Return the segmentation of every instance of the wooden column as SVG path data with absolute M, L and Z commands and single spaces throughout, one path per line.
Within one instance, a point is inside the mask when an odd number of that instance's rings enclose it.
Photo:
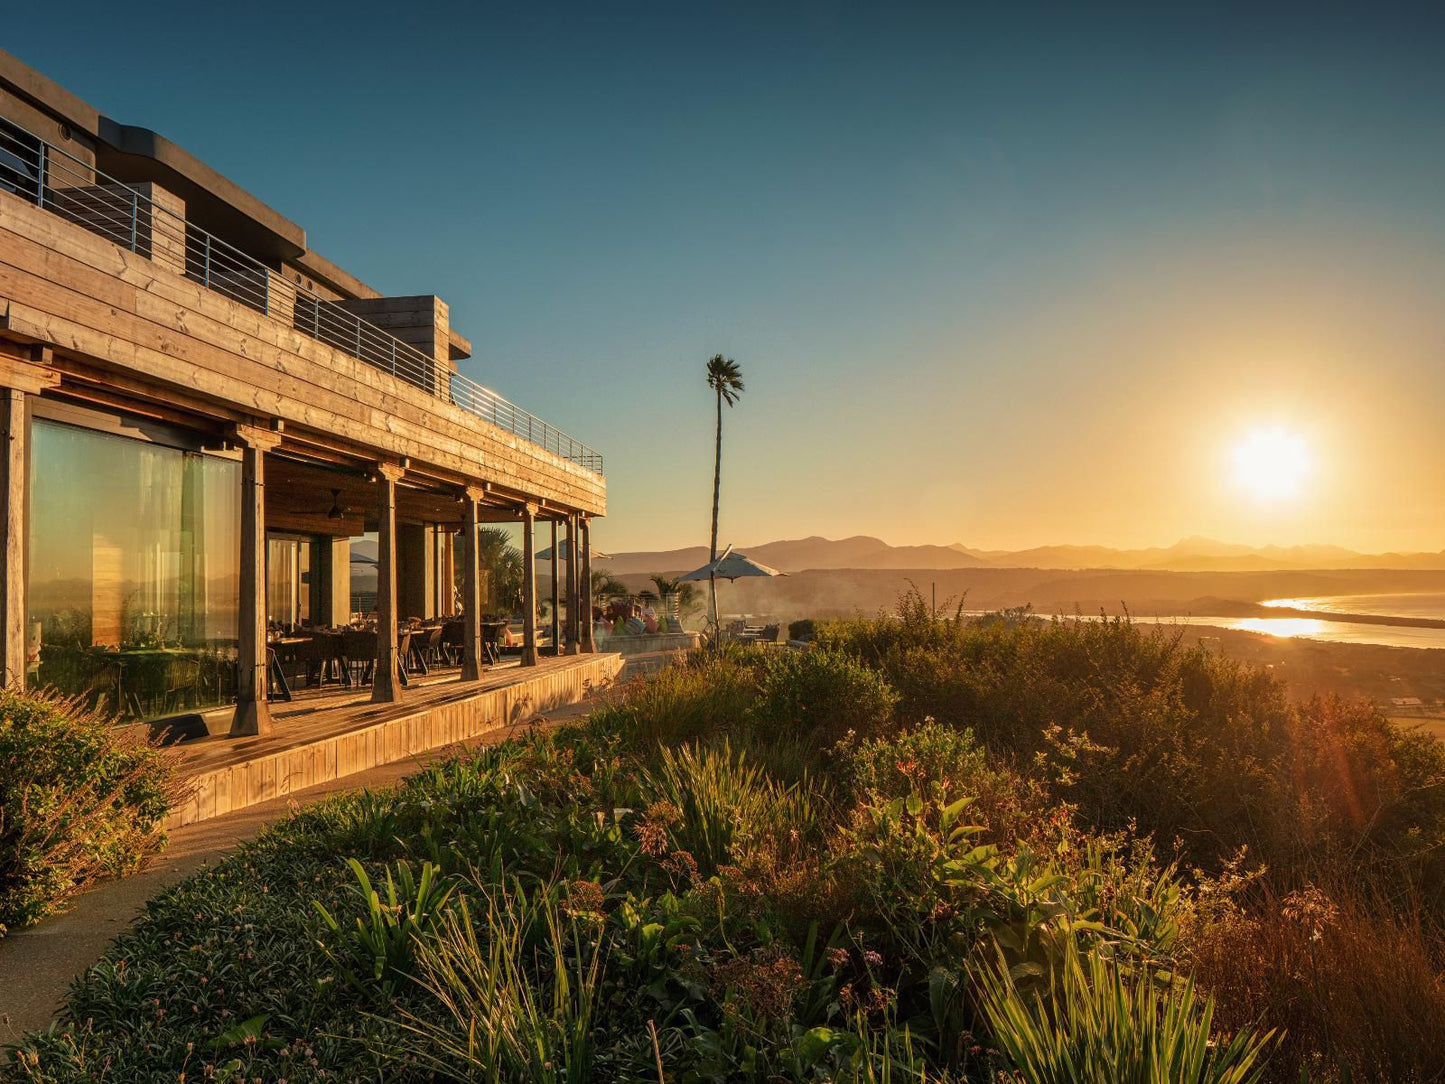
M 561 655 L 560 585 L 559 580 L 559 539 L 558 522 L 556 518 L 550 520 L 551 533 L 551 650 L 553 655 Z
M 262 735 L 271 732 L 272 722 L 269 705 L 266 610 L 265 453 L 280 442 L 280 433 L 253 426 L 237 426 L 233 436 L 242 449 L 237 697 L 230 733 L 232 737 Z
M 578 655 L 580 651 L 579 629 L 578 560 L 577 520 L 574 514 L 567 517 L 566 570 L 566 636 L 565 655 Z
M 27 589 L 28 583 L 26 521 L 28 478 L 27 449 L 26 393 L 18 388 L 0 388 L 0 427 L 3 431 L 4 448 L 0 455 L 0 501 L 4 502 L 0 515 L 0 553 L 5 561 L 4 574 L 0 578 L 0 590 L 3 594 L 3 623 L 0 627 L 0 685 L 7 687 L 24 687 L 27 667 Z
M 523 642 L 521 666 L 536 666 L 538 662 L 537 641 L 537 611 L 535 557 L 535 519 L 537 504 L 527 503 L 523 506 L 522 520 L 523 542 Z
M 380 463 L 377 468 L 379 497 L 377 617 L 377 652 L 371 699 L 373 703 L 399 702 L 402 698 L 402 689 L 400 684 L 398 648 L 396 484 L 404 474 L 403 466 L 393 463 Z
M 465 682 L 479 681 L 483 673 L 481 629 L 482 604 L 479 571 L 479 504 L 484 493 L 479 487 L 468 487 L 464 493 L 464 524 L 462 532 L 464 569 L 462 606 L 464 626 L 464 637 L 460 679 Z
M 29 348 L 30 360 L 8 356 L 0 357 L 0 436 L 4 446 L 0 453 L 0 552 L 5 564 L 0 579 L 0 685 L 24 687 L 28 663 L 28 547 L 27 524 L 29 468 L 28 464 L 29 428 L 27 417 L 27 397 L 59 383 L 59 374 L 50 366 L 53 359 L 49 348 L 37 345 Z
M 595 653 L 595 648 L 592 611 L 591 553 L 590 546 L 590 523 L 587 517 L 579 517 L 581 544 L 580 607 L 581 627 L 580 631 L 581 651 L 585 653 Z

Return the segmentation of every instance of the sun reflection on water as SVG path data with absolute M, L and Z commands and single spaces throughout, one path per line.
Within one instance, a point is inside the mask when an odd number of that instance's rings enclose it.
M 1324 632 L 1324 622 L 1315 619 L 1301 618 L 1244 618 L 1237 621 L 1236 627 L 1242 629 L 1280 637 L 1317 637 Z

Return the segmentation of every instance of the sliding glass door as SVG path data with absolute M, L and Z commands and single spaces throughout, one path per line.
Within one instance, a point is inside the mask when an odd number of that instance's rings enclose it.
M 30 681 L 84 697 L 90 704 L 127 718 L 147 718 L 223 704 L 234 698 L 239 578 L 239 465 L 233 460 L 36 417 L 32 423 L 29 546 Z

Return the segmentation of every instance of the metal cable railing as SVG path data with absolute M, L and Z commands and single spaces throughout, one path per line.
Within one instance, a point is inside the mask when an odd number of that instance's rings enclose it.
M 72 155 L 0 117 L 0 189 L 11 192 L 181 274 L 226 297 L 280 321 L 321 342 L 411 384 L 482 419 L 599 475 L 604 471 L 600 453 L 392 335 L 347 309 L 348 301 L 326 299 L 188 221 L 181 214 L 128 185 L 107 176 Z

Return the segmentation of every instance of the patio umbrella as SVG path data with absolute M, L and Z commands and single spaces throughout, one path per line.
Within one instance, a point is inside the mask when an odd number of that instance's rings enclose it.
M 679 577 L 679 581 L 713 581 L 717 578 L 724 578 L 730 581 L 747 577 L 773 577 L 785 575 L 777 570 L 755 561 L 742 554 L 734 553 L 730 544 L 722 556 L 700 568 Z M 716 592 L 715 584 L 712 592 L 713 612 L 711 619 L 712 627 L 717 628 Z
M 734 581 L 739 578 L 752 577 L 774 577 L 786 574 L 729 549 L 718 560 L 679 577 L 679 581 L 700 581 L 716 577 Z

